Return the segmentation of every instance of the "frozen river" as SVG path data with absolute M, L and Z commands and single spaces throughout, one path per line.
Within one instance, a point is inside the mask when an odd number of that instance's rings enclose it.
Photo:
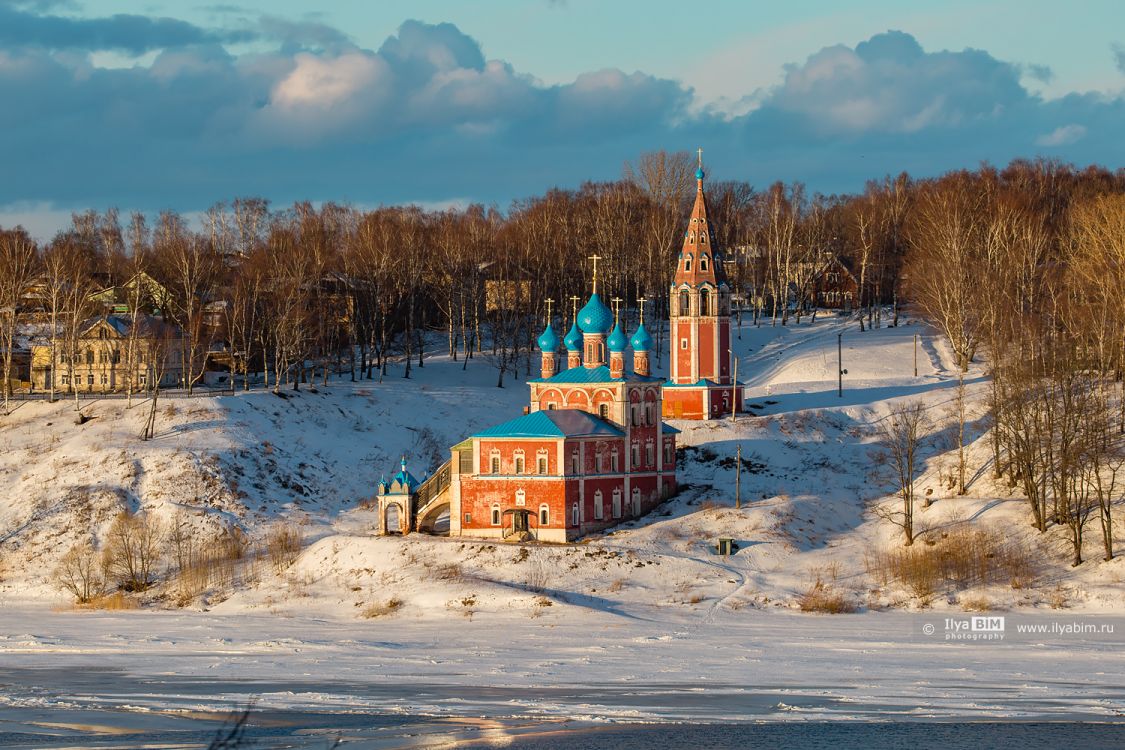
M 1057 621 L 1050 616 L 1009 616 L 1004 641 L 952 642 L 923 628 L 943 618 L 887 613 L 834 617 L 763 613 L 707 623 L 600 615 L 580 621 L 545 622 L 514 618 L 363 622 L 240 614 L 144 612 L 57 613 L 33 608 L 5 611 L 0 634 L 0 744 L 15 747 L 203 747 L 240 707 L 254 705 L 246 731 L 259 747 L 325 747 L 338 735 L 350 748 L 453 747 L 483 742 L 525 747 L 651 747 L 797 744 L 801 746 L 950 747 L 963 742 L 1047 747 L 1076 743 L 1099 747 L 1125 747 L 1125 663 L 1120 636 L 1028 637 L 1014 626 Z M 1025 722 L 1053 722 L 1040 728 Z

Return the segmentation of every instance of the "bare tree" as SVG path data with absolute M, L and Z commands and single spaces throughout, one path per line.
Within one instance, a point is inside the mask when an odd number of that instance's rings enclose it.
M 216 288 L 221 267 L 220 259 L 210 242 L 189 231 L 179 216 L 169 212 L 162 213 L 154 237 L 155 266 L 170 293 L 170 316 L 177 324 L 181 337 L 180 341 L 183 383 L 190 394 L 204 372 L 212 333 L 205 322 L 205 308 Z
M 919 401 L 896 405 L 879 426 L 879 440 L 887 466 L 893 474 L 901 504 L 898 510 L 891 508 L 880 508 L 877 514 L 903 529 L 905 546 L 912 545 L 915 537 L 914 521 L 915 495 L 914 481 L 921 468 L 920 452 L 929 426 L 924 403 Z
M 63 556 L 54 571 L 53 576 L 56 585 L 72 594 L 78 603 L 85 604 L 104 594 L 105 588 L 105 571 L 102 558 L 88 539 L 72 546 Z
M 108 532 L 105 552 L 108 569 L 116 579 L 121 587 L 129 591 L 144 591 L 151 585 L 160 554 L 161 526 L 156 520 L 145 514 L 138 514 L 122 511 L 115 519 Z
M 923 191 L 917 206 L 910 236 L 909 286 L 914 298 L 947 337 L 962 371 L 967 369 L 980 343 L 981 320 L 975 300 L 980 288 L 979 254 L 983 244 L 984 197 L 967 174 L 958 179 L 930 186 Z
M 15 338 L 20 320 L 20 312 L 25 294 L 38 274 L 38 254 L 36 244 L 22 231 L 0 231 L 0 352 L 2 356 L 2 393 L 5 415 L 9 410 L 9 401 L 11 393 L 12 361 Z

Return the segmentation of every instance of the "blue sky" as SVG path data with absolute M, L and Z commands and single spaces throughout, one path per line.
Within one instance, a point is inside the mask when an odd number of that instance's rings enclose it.
M 801 180 L 824 192 L 860 190 L 865 179 L 905 170 L 920 176 L 1019 157 L 1044 156 L 1117 168 L 1125 165 L 1125 26 L 1119 2 L 788 2 L 597 2 L 590 0 L 351 2 L 213 2 L 0 0 L 0 226 L 21 222 L 47 236 L 80 207 L 198 211 L 217 201 L 253 193 L 281 204 L 300 199 L 348 201 L 362 206 L 411 201 L 431 205 L 480 200 L 505 205 L 513 198 L 620 175 L 622 164 L 646 150 L 704 148 L 712 176 L 752 181 Z

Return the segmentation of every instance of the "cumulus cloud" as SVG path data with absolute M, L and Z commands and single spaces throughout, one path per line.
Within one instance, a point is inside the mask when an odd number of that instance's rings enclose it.
M 953 168 L 975 166 L 981 162 L 1005 163 L 1010 159 L 1047 153 L 1080 163 L 1105 162 L 1117 147 L 1114 130 L 1125 126 L 1125 99 L 1086 94 L 1046 100 L 1024 88 L 1019 81 L 1027 66 L 1002 61 L 979 49 L 925 51 L 910 34 L 891 30 L 851 47 L 839 45 L 822 49 L 800 64 L 788 66 L 783 82 L 760 99 L 758 107 L 740 120 L 746 145 L 761 155 L 756 161 L 768 173 L 777 174 L 787 167 L 790 176 L 830 190 L 859 188 L 864 178 L 905 170 L 918 175 L 930 175 Z
M 1020 69 L 979 51 L 925 53 L 913 36 L 895 30 L 871 38 L 852 49 L 841 45 L 820 50 L 800 66 L 789 66 L 783 83 L 769 100 L 769 107 L 808 121 L 823 133 L 857 133 L 862 132 L 911 133 L 932 127 L 956 126 L 977 119 L 995 117 L 999 111 L 1026 98 L 1027 93 L 1019 84 Z
M 272 51 L 237 54 L 204 34 L 194 42 L 167 46 L 148 65 L 100 69 L 78 49 L 0 42 L 1 165 L 20 179 L 0 180 L 0 204 L 196 209 L 239 195 L 262 195 L 273 200 L 350 200 L 363 205 L 404 201 L 437 202 L 456 197 L 500 201 L 590 179 L 615 179 L 623 162 L 646 150 L 703 148 L 714 158 L 713 176 L 753 181 L 802 180 L 824 191 L 861 189 L 864 179 L 905 170 L 921 175 L 1041 153 L 1081 162 L 1103 160 L 1117 148 L 1118 134 L 1125 126 L 1125 100 L 1078 94 L 1047 102 L 1020 86 L 1026 67 L 998 60 L 981 50 L 927 51 L 903 31 L 876 35 L 854 47 L 832 45 L 787 68 L 781 85 L 752 93 L 753 111 L 736 115 L 693 106 L 692 91 L 676 81 L 614 69 L 585 72 L 567 84 L 546 85 L 502 59 L 489 59 L 476 41 L 451 24 L 405 23 L 376 50 L 363 49 L 329 29 L 260 22 L 262 35 L 279 43 Z

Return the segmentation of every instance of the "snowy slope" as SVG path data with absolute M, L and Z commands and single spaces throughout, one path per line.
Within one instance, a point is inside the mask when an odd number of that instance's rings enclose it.
M 373 539 L 374 514 L 360 506 L 382 473 L 394 471 L 401 454 L 419 476 L 448 458 L 448 447 L 475 430 L 515 416 L 526 403 L 527 385 L 510 379 L 498 390 L 495 370 L 479 358 L 468 367 L 434 356 L 407 381 L 395 367 L 383 382 L 339 380 L 281 398 L 266 392 L 163 400 L 155 441 L 137 441 L 146 406 L 105 399 L 84 408 L 92 420 L 76 427 L 71 402 L 24 404 L 0 423 L 0 537 L 3 553 L 0 599 L 66 602 L 48 578 L 60 554 L 87 533 L 102 534 L 118 509 L 144 509 L 168 522 L 179 513 L 205 534 L 234 522 L 258 539 L 278 517 L 297 522 L 310 546 L 288 571 L 255 570 L 242 584 L 190 606 L 355 617 L 372 603 L 399 598 L 396 618 L 449 618 L 452 612 L 516 609 L 542 613 L 541 594 L 554 601 L 551 612 L 591 610 L 638 612 L 673 606 L 709 619 L 724 610 L 792 608 L 819 577 L 857 608 L 960 609 L 967 598 L 994 608 L 1066 606 L 1074 611 L 1119 612 L 1124 609 L 1121 560 L 1102 563 L 1091 539 L 1090 562 L 1072 571 L 1058 533 L 1040 537 L 1030 528 L 1022 502 L 980 472 L 965 497 L 950 496 L 938 479 L 951 447 L 934 441 L 918 491 L 932 490 L 935 503 L 919 512 L 919 527 L 940 532 L 958 520 L 998 530 L 1044 554 L 1034 586 L 994 586 L 923 597 L 874 579 L 864 562 L 873 550 L 897 545 L 896 529 L 870 512 L 874 504 L 895 502 L 873 458 L 873 428 L 897 400 L 922 398 L 937 429 L 951 424 L 956 381 L 948 349 L 930 330 L 915 324 L 865 331 L 832 316 L 811 325 L 743 327 L 734 343 L 753 416 L 704 423 L 680 422 L 684 492 L 649 517 L 576 545 L 529 550 L 469 540 L 424 537 Z M 741 444 L 745 465 L 741 487 L 743 509 L 734 510 L 735 450 Z M 973 470 L 988 459 L 973 407 Z M 836 395 L 837 335 L 843 332 L 844 397 Z M 719 536 L 734 537 L 740 550 L 728 559 L 713 554 Z M 979 370 L 966 378 L 975 404 L 987 387 Z M 920 334 L 919 377 L 913 377 L 914 334 Z

